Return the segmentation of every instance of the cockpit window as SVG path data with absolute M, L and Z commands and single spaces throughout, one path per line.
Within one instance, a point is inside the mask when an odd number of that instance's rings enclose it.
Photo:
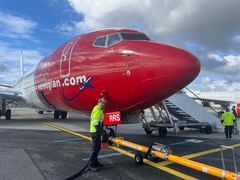
M 148 40 L 149 41 L 150 40 L 145 34 L 141 33 L 127 33 L 123 32 L 122 34 L 121 32 L 122 39 L 127 40 Z
M 146 35 L 142 33 L 126 32 L 123 32 L 119 33 L 111 34 L 99 37 L 96 39 L 93 45 L 98 47 L 102 47 L 105 48 L 115 44 L 121 41 L 122 40 L 145 40 L 149 41 L 150 40 Z
M 107 37 L 106 36 L 102 36 L 102 37 L 97 38 L 94 43 L 94 47 L 95 46 L 105 47 Z
M 120 41 L 121 41 L 121 36 L 120 38 L 119 34 L 112 34 L 108 36 L 108 40 L 107 45 L 108 46 L 115 44 Z

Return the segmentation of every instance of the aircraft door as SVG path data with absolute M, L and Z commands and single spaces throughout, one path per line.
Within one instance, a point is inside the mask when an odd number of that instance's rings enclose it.
M 80 38 L 76 38 L 72 40 L 67 43 L 64 48 L 62 52 L 60 63 L 60 75 L 63 79 L 63 77 L 68 77 L 70 75 L 71 67 L 71 58 L 73 49 L 79 39 Z

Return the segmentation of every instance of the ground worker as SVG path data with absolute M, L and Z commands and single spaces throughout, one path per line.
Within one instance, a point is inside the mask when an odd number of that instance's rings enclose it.
M 236 119 L 234 115 L 234 114 L 229 111 L 229 108 L 226 108 L 226 111 L 222 114 L 221 119 L 221 121 L 225 127 L 225 130 L 226 138 L 232 138 L 232 133 L 234 122 L 235 120 L 236 122 Z
M 106 101 L 104 98 L 102 98 L 98 100 L 98 104 L 94 107 L 91 113 L 90 126 L 90 131 L 92 138 L 92 150 L 89 161 L 89 170 L 94 171 L 98 171 L 98 167 L 102 166 L 98 161 L 98 154 L 101 148 L 101 134 L 103 126 L 104 113 L 103 113 Z
M 236 121 L 234 123 L 233 134 L 238 134 L 239 133 L 238 128 L 238 116 L 236 112 L 235 106 L 233 106 L 231 110 L 231 111 L 234 115 L 236 119 Z

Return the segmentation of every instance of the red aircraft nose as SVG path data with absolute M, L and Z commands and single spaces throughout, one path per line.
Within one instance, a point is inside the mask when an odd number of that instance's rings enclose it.
M 167 45 L 163 45 L 155 43 L 153 43 L 144 49 L 142 55 L 141 54 L 142 59 L 140 61 L 141 67 L 140 71 L 141 83 L 142 97 L 146 97 L 145 101 L 141 103 L 144 108 L 154 104 L 164 99 L 177 92 L 186 86 L 196 78 L 200 71 L 200 63 L 198 59 L 194 56 L 188 52 L 182 49 Z

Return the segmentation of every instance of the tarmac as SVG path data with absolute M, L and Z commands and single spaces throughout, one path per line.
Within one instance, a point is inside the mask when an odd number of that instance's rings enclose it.
M 14 109 L 12 119 L 10 120 L 0 119 L 0 180 L 11 180 L 15 179 L 20 180 L 43 180 L 41 179 L 61 180 L 65 179 L 80 171 L 87 163 L 91 148 L 91 141 L 89 141 L 89 117 L 80 114 L 70 114 L 69 119 L 63 120 L 53 120 L 53 113 L 47 113 L 43 115 L 38 115 L 33 109 Z M 187 129 L 183 131 L 179 131 L 177 135 L 170 129 L 166 138 L 160 138 L 156 132 L 151 135 L 146 135 L 140 124 L 131 124 L 129 125 L 120 125 L 118 128 L 118 136 L 135 143 L 146 146 L 150 146 L 155 142 L 167 145 L 172 149 L 174 155 L 183 156 L 192 160 L 223 169 L 219 146 L 222 145 L 235 145 L 234 149 L 238 167 L 240 164 L 240 134 L 233 135 L 233 139 L 225 139 L 224 133 L 218 133 L 206 134 L 198 130 Z M 104 165 L 99 172 L 93 172 L 89 171 L 75 179 L 99 179 L 103 180 L 120 179 L 136 179 L 140 180 L 153 179 L 220 179 L 210 175 L 190 169 L 180 165 L 163 160 L 152 161 L 141 165 L 137 165 L 132 157 L 135 153 L 134 150 L 126 148 L 121 147 L 102 149 L 99 155 L 99 161 Z M 224 151 L 224 157 L 227 170 L 234 171 L 233 160 L 232 155 L 230 151 Z

